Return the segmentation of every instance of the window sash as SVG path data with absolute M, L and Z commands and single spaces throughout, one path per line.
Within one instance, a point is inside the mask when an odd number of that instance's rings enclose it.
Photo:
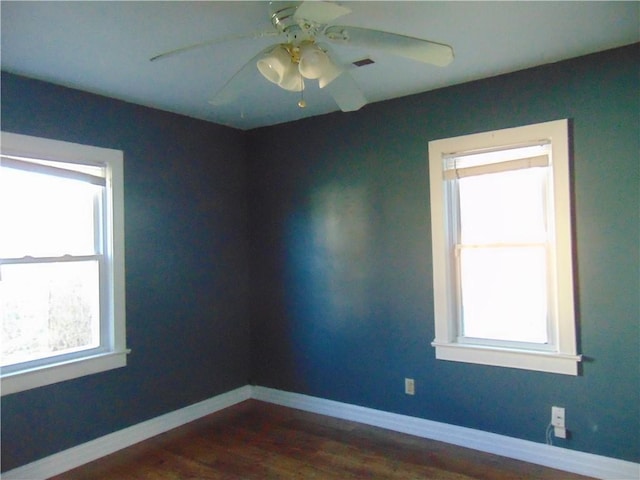
M 0 260 L 0 281 L 2 278 L 1 274 L 3 265 L 38 265 L 62 263 L 97 262 L 98 272 L 98 303 L 99 307 L 97 320 L 98 328 L 98 344 L 94 347 L 81 347 L 64 350 L 58 353 L 54 352 L 29 360 L 21 361 L 0 366 L 0 372 L 4 375 L 23 370 L 35 368 L 55 362 L 67 361 L 93 354 L 108 352 L 111 346 L 109 322 L 103 320 L 109 317 L 108 297 L 109 298 L 106 260 L 103 254 L 73 256 L 67 255 L 60 257 L 28 257 Z
M 553 301 L 553 290 L 550 284 L 551 280 L 548 243 L 521 243 L 519 244 L 458 245 L 455 246 L 455 285 L 454 289 L 456 298 L 456 339 L 464 343 L 484 345 L 507 346 L 519 348 L 529 348 L 539 350 L 556 350 L 556 339 L 553 329 L 554 320 L 552 311 Z M 467 303 L 464 296 L 472 292 L 465 292 L 463 276 L 463 260 L 462 251 L 467 250 L 488 251 L 500 249 L 506 253 L 510 250 L 514 251 L 535 248 L 540 250 L 544 257 L 544 304 L 538 306 L 543 308 L 545 315 L 544 319 L 538 319 L 545 324 L 537 326 L 545 331 L 545 341 L 528 341 L 523 339 L 510 339 L 486 336 L 480 337 L 468 334 L 467 329 L 464 308 Z M 515 312 L 513 317 L 520 318 L 522 314 Z M 485 331 L 491 330 L 489 325 Z
M 455 338 L 461 343 L 541 350 L 556 350 L 556 341 L 553 326 L 555 321 L 553 314 L 554 291 L 551 287 L 552 277 L 552 266 L 549 260 L 550 253 L 549 248 L 552 232 L 547 230 L 543 242 L 537 235 L 529 241 L 509 242 L 463 243 L 460 239 L 463 228 L 458 180 L 467 177 L 508 172 L 533 168 L 548 168 L 550 164 L 548 154 L 519 158 L 523 153 L 527 153 L 532 149 L 549 148 L 542 142 L 535 142 L 542 144 L 531 147 L 504 147 L 490 150 L 491 158 L 486 158 L 484 153 L 471 152 L 468 156 L 458 154 L 444 157 L 443 165 L 451 168 L 443 171 L 444 189 L 448 192 L 445 207 L 449 221 L 448 234 L 448 243 L 451 254 L 453 301 L 453 307 Z M 462 265 L 461 252 L 466 249 L 530 248 L 531 247 L 543 247 L 545 252 L 546 304 L 547 317 L 545 319 L 546 343 L 530 342 L 516 339 L 478 338 L 465 334 Z M 547 224 L 553 224 L 552 212 L 547 212 L 547 200 L 542 200 L 546 203 L 542 206 Z M 461 165 L 471 165 L 457 168 L 459 159 Z M 501 157 L 506 158 L 506 161 L 495 161 Z M 545 180 L 545 191 L 549 190 Z
M 41 183 L 43 177 L 49 177 L 55 179 L 78 181 L 86 185 L 95 185 L 90 189 L 92 199 L 73 197 L 76 203 L 82 201 L 81 205 L 87 205 L 87 212 L 94 217 L 90 227 L 88 222 L 82 231 L 86 233 L 86 243 L 80 249 L 79 244 L 75 244 L 76 253 L 72 253 L 68 250 L 47 249 L 43 250 L 37 245 L 46 244 L 47 240 L 44 236 L 42 242 L 34 243 L 26 248 L 23 243 L 19 249 L 11 249 L 11 254 L 5 250 L 7 256 L 0 257 L 0 262 L 6 262 L 18 258 L 61 258 L 65 256 L 74 256 L 78 257 L 91 254 L 105 254 L 108 244 L 108 239 L 104 234 L 110 230 L 106 224 L 108 220 L 105 214 L 108 197 L 106 178 L 107 168 L 86 164 L 87 170 L 80 164 L 71 164 L 54 161 L 46 161 L 48 164 L 40 164 L 45 160 L 29 159 L 20 157 L 1 155 L 0 160 L 0 176 L 5 168 L 36 175 Z M 69 168 L 61 168 L 51 165 L 59 164 L 71 167 Z M 100 174 L 87 173 L 82 170 L 86 170 Z M 40 255 L 33 254 L 40 251 Z M 90 208 L 88 201 L 92 202 Z M 32 175 L 26 177 L 31 179 Z M 72 216 L 68 218 L 77 219 Z M 89 208 L 94 213 L 90 213 Z
M 97 261 L 98 265 L 98 292 L 99 298 L 98 343 L 96 347 L 80 347 L 72 351 L 52 352 L 34 359 L 17 362 L 2 366 L 0 370 L 3 375 L 39 367 L 54 362 L 62 362 L 97 354 L 108 352 L 110 348 L 110 327 L 108 322 L 104 321 L 109 315 L 109 300 L 110 296 L 108 288 L 109 281 L 104 254 L 107 248 L 106 227 L 103 223 L 105 221 L 104 206 L 106 199 L 106 177 L 83 172 L 83 165 L 66 164 L 62 162 L 42 161 L 48 164 L 36 163 L 42 160 L 3 156 L 1 158 L 0 168 L 10 168 L 26 172 L 58 178 L 69 179 L 103 187 L 93 198 L 93 246 L 94 254 L 68 254 L 52 256 L 40 256 L 27 254 L 21 257 L 0 257 L 0 281 L 2 277 L 2 265 L 32 265 L 54 263 Z M 104 168 L 88 166 L 92 171 L 100 171 L 104 174 Z M 58 163 L 72 167 L 70 169 L 51 166 Z

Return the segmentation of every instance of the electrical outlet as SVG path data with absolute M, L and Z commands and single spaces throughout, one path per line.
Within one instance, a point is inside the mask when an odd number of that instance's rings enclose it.
M 414 395 L 415 393 L 415 383 L 414 379 L 410 378 L 405 378 L 405 394 L 410 395 Z
M 565 417 L 565 409 L 562 407 L 552 406 L 551 424 L 554 428 L 554 433 L 555 437 L 562 438 L 567 438 L 566 432 Z
M 565 409 L 562 407 L 552 406 L 551 424 L 555 427 L 561 428 L 565 428 Z

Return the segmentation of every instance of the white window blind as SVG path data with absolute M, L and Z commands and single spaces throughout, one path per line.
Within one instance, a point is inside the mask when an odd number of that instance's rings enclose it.
M 545 167 L 549 165 L 550 146 L 542 141 L 539 145 L 503 148 L 484 152 L 472 152 L 464 154 L 453 154 L 445 155 L 443 159 L 443 172 L 445 180 L 452 180 L 471 176 L 510 171 L 535 167 Z

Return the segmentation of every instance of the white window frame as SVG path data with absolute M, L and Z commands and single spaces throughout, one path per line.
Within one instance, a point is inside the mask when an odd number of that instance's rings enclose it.
M 568 121 L 564 119 L 525 126 L 437 140 L 429 142 L 429 162 L 434 294 L 435 338 L 432 343 L 437 359 L 531 370 L 571 375 L 577 375 L 581 355 L 577 355 L 574 303 L 571 219 Z M 444 170 L 444 159 L 453 156 L 535 144 L 537 141 L 551 144 L 551 152 L 548 159 L 552 173 L 552 196 L 554 212 L 553 238 L 550 247 L 552 252 L 551 283 L 555 288 L 551 309 L 553 341 L 550 350 L 516 342 L 477 342 L 459 337 L 458 306 L 454 255 L 455 246 L 450 234 L 452 217 L 456 215 L 447 196 L 446 182 L 456 180 L 447 179 Z
M 2 155 L 20 158 L 35 159 L 72 164 L 101 166 L 105 168 L 105 196 L 102 229 L 107 242 L 104 257 L 105 272 L 101 291 L 100 310 L 107 313 L 101 316 L 101 340 L 99 348 L 85 351 L 52 356 L 49 361 L 26 362 L 18 368 L 3 369 L 0 379 L 1 395 L 5 395 L 126 366 L 126 357 L 129 352 L 126 347 L 124 237 L 124 216 L 123 151 L 5 132 L 1 132 L 1 147 Z

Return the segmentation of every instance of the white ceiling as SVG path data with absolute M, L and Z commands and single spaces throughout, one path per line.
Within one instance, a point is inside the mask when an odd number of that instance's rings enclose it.
M 337 111 L 335 101 L 315 83 L 304 90 L 307 108 L 296 107 L 300 94 L 285 91 L 266 81 L 255 68 L 244 86 L 242 96 L 230 105 L 215 107 L 207 103 L 227 80 L 261 49 L 277 41 L 273 38 L 236 40 L 152 62 L 149 57 L 183 46 L 235 34 L 246 34 L 272 28 L 268 14 L 268 2 L 166 1 L 52 2 L 1 1 L 1 65 L 3 70 L 132 102 L 244 129 L 280 123 Z M 640 2 L 517 2 L 345 1 L 340 3 L 353 11 L 331 23 L 377 29 L 431 40 L 451 45 L 455 52 L 455 60 L 447 67 L 432 66 L 370 50 L 339 46 L 334 48 L 339 61 L 349 62 L 369 56 L 375 64 L 351 70 L 352 75 L 371 103 L 553 62 L 640 41 Z

